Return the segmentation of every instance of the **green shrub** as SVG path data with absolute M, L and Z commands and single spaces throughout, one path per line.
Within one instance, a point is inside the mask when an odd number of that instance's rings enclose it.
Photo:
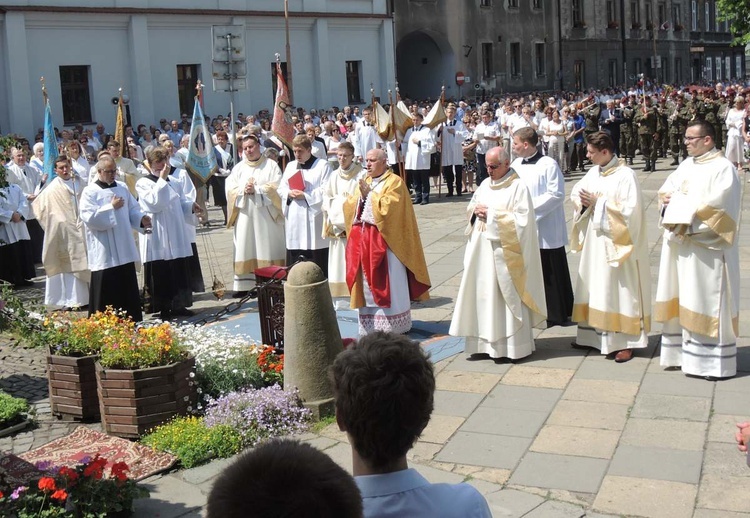
M 228 358 L 224 362 L 214 361 L 205 361 L 196 368 L 197 382 L 205 395 L 211 398 L 215 398 L 245 388 L 258 388 L 263 386 L 263 377 L 257 362 L 257 355 L 248 350 L 236 356 Z
M 158 427 L 142 438 L 141 442 L 159 451 L 165 451 L 177 456 L 184 468 L 191 468 L 213 458 L 226 458 L 240 452 L 242 448 L 242 436 L 228 425 L 217 426 L 208 428 L 202 419 L 194 416 L 188 417 L 179 417 L 168 423 Z
M 11 421 L 21 414 L 28 411 L 29 407 L 28 403 L 25 399 L 13 397 L 6 393 L 0 391 L 0 424 Z

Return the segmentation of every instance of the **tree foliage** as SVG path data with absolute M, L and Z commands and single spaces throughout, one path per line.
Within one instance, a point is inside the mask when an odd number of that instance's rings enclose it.
M 738 45 L 744 45 L 750 43 L 750 0 L 717 0 L 716 5 L 718 18 L 729 22 L 730 29 L 734 37 L 733 44 Z

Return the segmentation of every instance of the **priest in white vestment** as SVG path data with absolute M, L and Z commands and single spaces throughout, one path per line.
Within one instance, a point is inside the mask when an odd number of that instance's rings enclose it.
M 0 189 L 0 279 L 10 283 L 17 287 L 26 287 L 34 285 L 31 280 L 35 275 L 35 271 L 30 241 L 30 236 L 27 228 L 26 221 L 31 211 L 25 195 L 19 186 L 12 183 Z
M 616 353 L 614 360 L 619 363 L 632 359 L 634 349 L 647 347 L 651 316 L 651 283 L 647 233 L 640 185 L 634 171 L 614 154 L 614 142 L 606 132 L 597 132 L 587 137 L 587 155 L 594 165 L 574 187 L 570 196 L 574 206 L 574 221 L 570 250 L 581 254 L 575 293 L 575 302 L 572 319 L 579 324 L 575 345 L 598 349 L 604 354 Z
M 41 226 L 45 231 L 42 261 L 46 272 L 45 305 L 67 308 L 76 308 L 88 305 L 90 273 L 88 266 L 84 226 L 79 215 L 80 198 L 85 184 L 78 175 L 74 175 L 74 169 L 67 156 L 61 155 L 54 161 L 55 178 L 41 191 L 32 204 L 33 209 Z
M 254 285 L 254 271 L 258 268 L 277 265 L 282 266 L 286 264 L 286 254 L 284 216 L 281 209 L 281 200 L 277 192 L 282 173 L 276 162 L 265 157 L 262 153 L 258 136 L 252 133 L 244 135 L 241 141 L 243 160 L 235 166 L 225 182 L 226 193 L 229 210 L 228 227 L 233 229 L 234 261 L 233 297 L 244 297 Z
M 339 167 L 330 177 L 325 189 L 323 205 L 324 218 L 323 237 L 330 239 L 328 271 L 328 280 L 331 293 L 336 309 L 348 309 L 350 293 L 346 281 L 346 262 L 345 258 L 347 237 L 344 205 L 346 201 L 355 191 L 359 181 L 364 174 L 362 167 L 353 161 L 354 157 L 354 146 L 348 142 L 344 142 L 339 145 L 337 154 Z
M 126 184 L 114 181 L 118 171 L 114 161 L 110 155 L 103 155 L 97 164 L 98 179 L 84 188 L 81 198 L 80 215 L 86 229 L 86 241 L 89 268 L 92 272 L 89 296 L 89 315 L 97 311 L 103 311 L 110 305 L 117 309 L 122 309 L 136 322 L 143 319 L 135 265 L 140 259 L 133 235 L 132 230 L 143 232 L 151 227 L 151 218 L 142 212 L 137 200 L 132 196 Z
M 664 323 L 662 330 L 660 364 L 665 367 L 681 367 L 685 374 L 715 379 L 735 376 L 737 369 L 737 343 L 740 293 L 740 273 L 738 244 L 741 201 L 741 187 L 735 167 L 715 147 L 714 126 L 699 120 L 688 123 L 684 141 L 689 155 L 667 179 L 659 191 L 661 216 L 660 224 L 664 232 L 654 315 L 656 320 Z
M 287 264 L 292 264 L 298 260 L 300 256 L 313 261 L 320 267 L 327 279 L 329 240 L 323 237 L 323 215 L 322 208 L 325 186 L 332 171 L 326 159 L 315 158 L 312 154 L 312 143 L 306 135 L 297 135 L 293 140 L 293 151 L 296 159 L 290 162 L 285 169 L 278 190 L 281 202 L 281 207 L 286 223 L 286 232 Z
M 533 328 L 546 320 L 546 307 L 540 253 L 537 241 L 537 229 L 532 200 L 527 187 L 510 166 L 508 154 L 501 146 L 489 150 L 485 157 L 489 176 L 480 184 L 467 208 L 469 241 L 464 255 L 464 269 L 449 333 L 453 336 L 465 336 L 465 353 L 470 354 L 488 354 L 492 359 L 507 358 L 514 360 L 528 356 L 535 350 Z
M 387 331 L 397 333 L 407 333 L 412 325 L 410 301 L 429 299 L 430 282 L 416 218 L 407 188 L 400 177 L 387 168 L 386 152 L 381 149 L 369 150 L 366 158 L 367 176 L 359 180 L 357 188 L 344 204 L 347 233 L 346 259 L 347 273 L 347 285 L 351 294 L 350 307 L 358 310 L 359 334 L 363 336 L 374 331 Z
M 25 152 L 19 148 L 11 148 L 11 154 L 12 160 L 6 168 L 7 181 L 20 187 L 26 198 L 30 207 L 42 187 L 45 183 L 47 179 L 46 175 L 40 175 L 38 171 L 27 164 Z M 41 261 L 44 238 L 44 233 L 34 214 L 31 208 L 26 219 L 26 224 L 30 237 L 32 259 L 34 263 L 40 263 Z

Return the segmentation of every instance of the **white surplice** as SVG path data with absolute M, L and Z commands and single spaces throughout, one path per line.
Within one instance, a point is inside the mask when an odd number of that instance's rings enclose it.
M 21 188 L 17 184 L 10 183 L 7 187 L 0 189 L 0 247 L 4 244 L 13 244 L 22 240 L 29 240 L 30 237 L 25 220 L 28 218 L 31 211 L 27 200 Z M 17 212 L 24 218 L 20 221 L 16 222 L 10 221 L 14 212 Z
M 346 225 L 344 211 L 344 204 L 348 197 L 354 193 L 357 187 L 359 179 L 364 175 L 364 171 L 360 165 L 353 163 L 348 170 L 338 169 L 331 175 L 325 189 L 322 209 L 324 213 L 323 235 L 330 240 L 328 263 L 328 279 L 330 291 L 337 309 L 349 308 L 349 291 L 346 281 L 346 263 L 345 259 L 346 243 Z
M 532 200 L 527 188 L 514 171 L 510 171 L 498 181 L 486 178 L 474 194 L 467 210 L 467 216 L 474 220 L 467 229 L 469 239 L 464 258 L 464 271 L 449 332 L 453 336 L 466 336 L 465 353 L 485 353 L 494 358 L 520 359 L 529 355 L 535 350 L 533 327 L 546 320 L 546 306 L 540 252 L 537 240 L 537 230 Z M 488 206 L 486 223 L 474 217 L 474 209 L 479 204 Z
M 689 157 L 668 178 L 659 191 L 661 201 L 665 195 L 679 191 L 686 196 L 696 209 L 691 225 L 663 225 L 664 233 L 654 314 L 657 321 L 663 322 L 660 364 L 665 367 L 680 366 L 685 373 L 699 376 L 730 377 L 736 375 L 740 279 L 738 236 L 741 201 L 741 186 L 734 166 L 719 151 L 713 150 L 700 157 Z
M 287 165 L 277 190 L 281 200 L 281 207 L 286 223 L 286 248 L 290 250 L 317 250 L 329 248 L 329 241 L 322 237 L 323 219 L 322 207 L 324 195 L 324 188 L 331 174 L 331 169 L 327 161 L 311 157 L 312 164 L 309 169 L 303 169 L 296 159 L 292 161 Z M 305 186 L 303 199 L 293 199 L 288 197 L 290 189 L 289 179 L 300 170 L 304 180 Z
M 92 272 L 132 263 L 139 263 L 139 255 L 132 233 L 133 229 L 141 231 L 140 224 L 144 215 L 136 199 L 132 196 L 124 183 L 118 182 L 111 188 L 102 187 L 100 183 L 92 182 L 83 191 L 80 204 L 80 215 L 86 229 L 86 239 L 89 268 Z M 124 199 L 124 205 L 115 210 L 111 202 L 115 195 Z
M 262 157 L 256 162 L 245 160 L 235 166 L 226 181 L 225 188 L 230 212 L 229 227 L 234 226 L 233 242 L 234 246 L 234 291 L 249 291 L 255 284 L 252 278 L 256 268 L 275 265 L 284 265 L 286 255 L 284 219 L 277 190 L 283 174 L 275 161 Z M 251 178 L 256 188 L 254 194 L 244 194 L 245 186 Z
M 148 234 L 139 234 L 139 244 L 141 260 L 143 264 L 159 260 L 170 260 L 192 256 L 192 249 L 190 239 L 185 223 L 185 217 L 192 214 L 193 201 L 187 200 L 182 191 L 182 185 L 170 177 L 169 181 L 150 175 L 137 180 L 136 187 L 138 201 L 144 213 L 148 214 L 152 220 L 152 231 Z
M 647 347 L 651 315 L 651 283 L 647 236 L 641 190 L 636 175 L 624 162 L 615 158 L 604 167 L 594 165 L 574 187 L 570 195 L 574 206 L 574 223 L 572 231 L 571 251 L 581 253 L 575 292 L 575 302 L 572 319 L 578 323 L 576 342 L 581 345 L 593 347 L 606 354 L 621 350 Z M 583 210 L 580 195 L 582 190 L 595 194 L 597 198 L 596 204 Z

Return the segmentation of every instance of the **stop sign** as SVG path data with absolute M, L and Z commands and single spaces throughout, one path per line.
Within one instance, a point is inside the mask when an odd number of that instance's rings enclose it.
M 456 73 L 455 79 L 456 83 L 459 87 L 463 85 L 465 81 L 465 77 L 464 73 L 460 71 Z

